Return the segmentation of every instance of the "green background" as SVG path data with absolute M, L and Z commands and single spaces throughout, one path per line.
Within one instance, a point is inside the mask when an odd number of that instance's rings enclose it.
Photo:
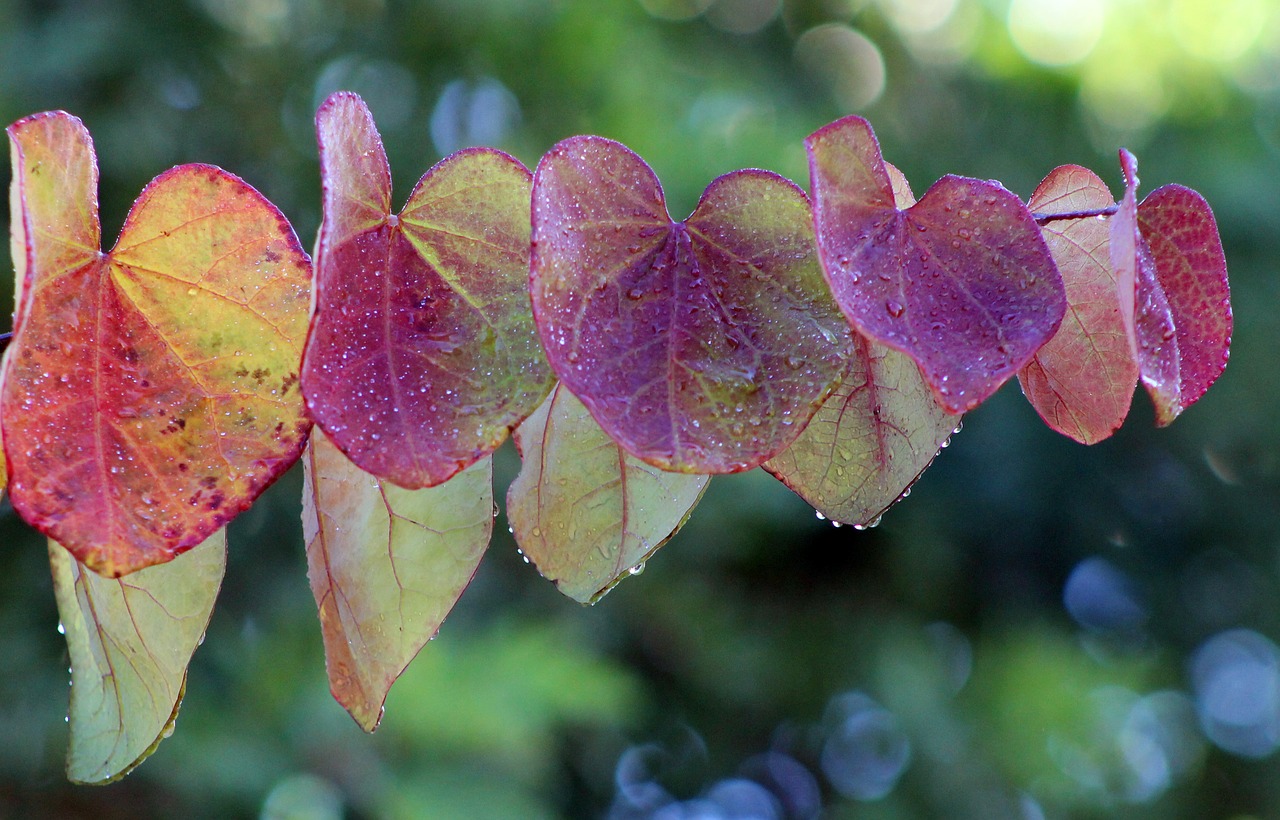
M 590 132 L 624 141 L 655 167 L 680 218 L 714 176 L 741 167 L 767 167 L 808 186 L 802 138 L 852 110 L 865 115 L 918 194 L 944 172 L 998 179 L 1024 198 L 1054 165 L 1091 166 L 1119 193 L 1118 146 L 1137 152 L 1145 190 L 1176 181 L 1203 192 L 1216 211 L 1228 259 L 1237 322 L 1231 362 L 1221 381 L 1171 428 L 1156 431 L 1144 394 L 1115 438 L 1086 449 L 1048 430 L 1012 384 L 965 420 L 964 430 L 877 530 L 834 529 L 762 472 L 715 479 L 687 527 L 647 565 L 591 609 L 571 603 L 521 561 L 500 517 L 493 546 L 458 607 L 392 692 L 381 730 L 367 737 L 328 695 L 318 626 L 306 579 L 299 517 L 300 475 L 291 472 L 231 528 L 228 576 L 172 739 L 123 783 L 93 789 L 64 782 L 66 665 L 42 541 L 0 507 L 0 817 L 860 817 L 1271 817 L 1280 815 L 1280 601 L 1280 438 L 1276 434 L 1278 153 L 1280 149 L 1280 10 L 1267 0 L 878 0 L 217 0 L 0 2 L 0 122 L 59 107 L 86 121 L 100 154 L 104 236 L 114 236 L 141 186 L 174 163 L 211 162 L 240 175 L 277 203 L 309 246 L 320 216 L 313 114 L 322 98 L 341 87 L 362 93 L 379 123 L 393 167 L 397 202 L 441 155 L 473 142 L 507 149 L 531 166 L 559 138 Z M 508 445 L 496 463 L 500 491 L 519 467 Z

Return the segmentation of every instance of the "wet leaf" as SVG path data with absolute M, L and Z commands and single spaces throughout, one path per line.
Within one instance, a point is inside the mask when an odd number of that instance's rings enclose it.
M 438 484 L 494 450 L 550 389 L 551 376 L 533 326 L 528 297 L 530 173 L 517 160 L 492 149 L 469 149 L 450 156 L 423 175 L 399 216 L 390 212 L 391 180 L 383 146 L 368 110 L 356 94 L 338 93 L 328 99 L 317 114 L 325 211 L 317 245 L 315 314 L 302 371 L 302 385 L 312 417 L 348 457 L 365 470 L 408 489 Z
M 485 457 L 438 487 L 408 491 L 373 477 L 351 462 L 317 429 L 305 454 L 303 521 L 311 586 L 319 609 L 331 692 L 366 732 L 376 730 L 390 686 L 438 628 L 474 574 L 491 536 L 493 514 L 491 458 Z
M 172 559 L 228 522 L 298 458 L 308 429 L 296 381 L 310 298 L 308 262 L 286 220 L 269 202 L 240 179 L 210 166 L 187 165 L 170 170 L 149 184 L 132 208 L 113 252 L 101 254 L 96 202 L 97 170 L 90 137 L 78 119 L 59 112 L 27 117 L 9 127 L 14 169 L 13 194 L 20 292 L 14 337 L 5 357 L 0 405 L 13 504 L 27 522 L 63 545 L 94 571 L 115 576 Z
M 70 737 L 67 760 L 67 776 L 76 783 L 101 784 L 121 778 L 150 755 L 172 732 L 183 695 L 190 658 L 203 639 L 225 568 L 225 530 L 219 530 L 194 549 L 165 565 L 147 568 L 120 579 L 103 578 L 82 564 L 53 540 L 48 545 L 58 609 L 70 656 L 72 685 L 68 718 Z
M 861 528 L 874 525 L 888 508 L 898 501 L 928 466 L 959 424 L 961 416 L 947 413 L 937 403 L 914 361 L 903 353 L 859 337 L 848 375 L 827 399 L 797 441 L 763 466 L 828 519 Z
M 508 489 L 507 513 L 518 544 L 528 559 L 567 596 L 582 603 L 594 603 L 622 578 L 638 570 L 687 520 L 709 482 L 709 476 L 666 472 L 633 457 L 606 435 L 576 396 L 559 384 L 544 403 L 514 432 L 523 467 Z
M 531 289 L 534 312 L 553 370 L 612 438 L 637 457 L 660 468 L 696 473 L 736 472 L 755 466 L 793 441 L 839 375 L 847 351 L 843 319 L 834 311 L 815 258 L 809 207 L 804 194 L 789 181 L 765 171 L 739 171 L 714 180 L 687 221 L 672 223 L 657 179 L 642 159 L 620 144 L 597 137 L 575 137 L 559 143 L 540 161 L 533 183 L 533 251 Z
M 975 407 L 1022 367 L 1057 328 L 1066 306 L 1061 281 L 1036 224 L 1020 200 L 997 183 L 953 176 L 942 177 L 917 203 L 903 210 L 895 205 L 890 177 L 868 122 L 852 115 L 819 130 L 807 139 L 819 252 L 832 292 L 851 324 L 864 335 L 909 354 L 918 362 L 941 404 L 950 412 L 962 412 Z
M 1122 318 L 1141 379 L 1155 405 L 1158 425 L 1168 425 L 1209 388 L 1225 368 L 1229 354 L 1232 320 L 1225 260 L 1215 220 L 1207 203 L 1197 192 L 1178 185 L 1163 186 L 1136 205 L 1137 159 L 1123 148 L 1119 154 L 1127 186 L 1117 214 L 1112 218 L 1110 258 L 1116 273 Z
M 1104 219 L 1089 216 L 1047 222 L 1041 230 L 1061 274 L 1069 306 L 1058 331 L 1019 373 L 1024 393 L 1048 426 L 1080 442 L 1091 445 L 1108 437 L 1121 425 L 1128 412 L 1137 380 L 1137 370 L 1126 334 L 1117 297 L 1116 279 L 1109 257 L 1109 225 Z M 1077 166 L 1061 166 L 1049 174 L 1032 195 L 1028 206 L 1035 214 L 1061 214 L 1106 209 L 1115 204 L 1104 182 L 1089 170 Z
M 874 525 L 888 508 L 902 497 L 932 460 L 959 424 L 960 416 L 946 413 L 937 402 L 914 361 L 904 354 L 855 334 L 847 373 L 796 441 L 762 466 L 831 521 L 862 527 Z M 896 168 L 885 163 L 893 183 L 894 201 L 899 208 L 909 207 L 916 201 L 906 180 Z

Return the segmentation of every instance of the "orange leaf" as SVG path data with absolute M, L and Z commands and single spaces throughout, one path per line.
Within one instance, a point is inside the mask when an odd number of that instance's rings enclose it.
M 31 116 L 9 127 L 14 172 L 12 194 L 19 297 L 13 341 L 5 356 L 0 402 L 13 505 L 24 518 L 100 574 L 116 576 L 165 561 L 198 544 L 240 512 L 300 456 L 308 428 L 296 382 L 309 309 L 309 264 L 284 216 L 242 180 L 211 166 L 185 165 L 166 172 L 145 188 L 128 216 L 115 250 L 106 255 L 99 250 L 96 160 L 87 130 L 74 116 L 55 112 Z
M 1042 234 L 1062 276 L 1069 307 L 1057 332 L 1018 374 L 1028 400 L 1051 428 L 1087 445 L 1108 438 L 1125 421 L 1139 374 L 1123 324 L 1116 282 L 1109 255 L 1110 229 L 1107 223 L 1091 216 L 1050 222 L 1042 227 Z M 1104 183 L 1092 171 L 1076 166 L 1061 166 L 1049 174 L 1036 189 L 1028 204 L 1032 212 L 1058 214 L 1108 208 L 1116 203 Z

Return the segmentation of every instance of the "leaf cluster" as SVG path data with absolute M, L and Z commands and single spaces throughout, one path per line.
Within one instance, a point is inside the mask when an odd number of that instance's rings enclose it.
M 399 211 L 393 211 L 390 168 L 370 112 L 355 94 L 335 93 L 316 114 L 324 203 L 313 263 L 281 212 L 243 181 L 213 166 L 185 165 L 162 174 L 140 194 L 111 252 L 100 250 L 96 158 L 85 126 L 61 111 L 31 116 L 8 127 L 13 163 L 11 238 L 17 278 L 14 336 L 0 371 L 0 427 L 13 508 L 49 538 L 57 597 L 73 658 L 70 777 L 105 783 L 134 767 L 173 726 L 191 654 L 201 639 L 222 577 L 225 525 L 299 458 L 304 462 L 303 533 L 333 694 L 366 731 L 376 728 L 389 686 L 437 629 L 471 578 L 490 540 L 494 511 L 491 454 L 512 432 L 524 465 L 505 497 L 512 530 L 526 558 L 575 601 L 593 602 L 646 561 L 687 520 L 712 475 L 763 467 L 837 524 L 873 527 L 959 429 L 960 419 L 1013 376 L 1050 427 L 1087 444 L 1118 429 L 1141 380 L 1166 425 L 1207 390 L 1226 364 L 1232 326 L 1225 263 L 1211 209 L 1197 193 L 1171 184 L 1137 202 L 1136 159 L 1121 151 L 1126 190 L 1118 203 L 1094 173 L 1071 165 L 1053 170 L 1026 204 L 998 183 L 947 175 L 917 200 L 903 175 L 883 159 L 869 123 L 851 115 L 809 136 L 810 194 L 770 171 L 740 170 L 713 180 L 688 219 L 671 219 L 657 175 L 626 146 L 595 136 L 572 137 L 554 146 L 531 172 L 507 154 L 483 147 L 456 152 L 426 172 Z

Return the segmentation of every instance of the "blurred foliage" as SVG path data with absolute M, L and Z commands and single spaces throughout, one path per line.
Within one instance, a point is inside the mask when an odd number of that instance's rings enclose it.
M 637 576 L 589 610 L 562 598 L 522 562 L 504 528 L 443 631 L 392 690 L 382 729 L 366 737 L 329 697 L 298 521 L 300 477 L 291 473 L 231 528 L 228 577 L 205 644 L 196 654 L 178 730 L 140 770 L 109 788 L 69 787 L 63 776 L 67 666 L 42 544 L 4 505 L 0 530 L 0 817 L 656 817 L 964 817 L 1259 817 L 1280 815 L 1280 595 L 1280 464 L 1276 236 L 1280 235 L 1280 11 L 1266 0 L 408 0 L 0 0 L 0 121 L 61 107 L 85 119 L 101 156 L 104 234 L 114 236 L 140 187 L 171 164 L 201 160 L 233 170 L 281 206 L 307 245 L 320 218 L 313 110 L 335 88 L 361 92 L 380 123 L 401 199 L 431 163 L 463 144 L 491 143 L 531 164 L 560 137 L 593 132 L 624 141 L 654 165 L 679 216 L 715 175 L 744 166 L 767 167 L 806 184 L 803 136 L 852 109 L 872 118 L 887 155 L 921 190 L 946 171 L 999 179 L 1024 197 L 1055 164 L 1083 163 L 1119 188 L 1115 151 L 1122 143 L 1139 153 L 1146 190 L 1176 180 L 1203 192 L 1219 217 L 1236 303 L 1235 353 L 1223 379 L 1171 429 L 1155 431 L 1145 395 L 1115 438 L 1086 449 L 1048 431 L 1012 385 L 975 413 L 911 494 L 875 531 L 832 528 L 761 472 L 716 479 L 689 525 Z M 507 447 L 496 464 L 501 489 L 518 465 Z

